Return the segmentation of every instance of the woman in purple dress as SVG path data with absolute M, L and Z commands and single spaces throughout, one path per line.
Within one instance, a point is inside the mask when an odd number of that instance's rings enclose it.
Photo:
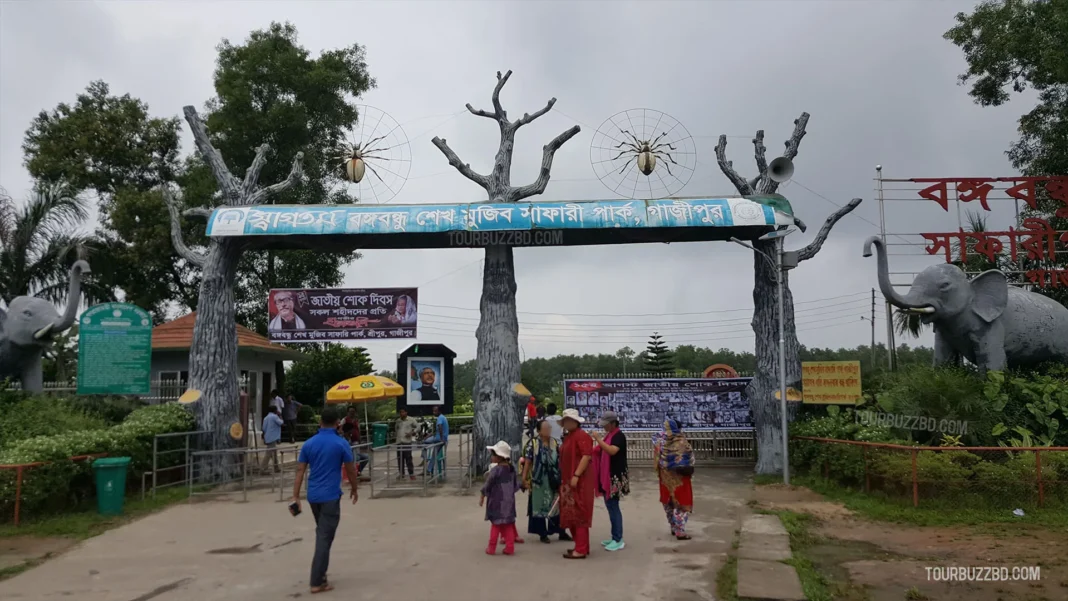
M 492 453 L 491 460 L 493 465 L 487 475 L 481 491 L 479 505 L 486 507 L 486 520 L 491 522 L 490 539 L 485 553 L 495 555 L 499 539 L 503 537 L 505 545 L 503 553 L 507 555 L 513 555 L 518 536 L 515 524 L 516 520 L 515 494 L 519 488 L 517 473 L 511 462 L 511 447 L 505 441 L 500 441 L 494 445 L 486 448 Z

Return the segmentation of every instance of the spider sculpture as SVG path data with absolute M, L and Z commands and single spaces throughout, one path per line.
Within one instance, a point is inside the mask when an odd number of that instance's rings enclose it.
M 372 139 L 365 144 L 359 143 L 354 144 L 342 143 L 338 149 L 338 158 L 348 180 L 354 183 L 360 183 L 365 175 L 366 169 L 370 169 L 373 174 L 381 180 L 380 176 L 371 164 L 367 162 L 368 159 L 383 160 L 390 160 L 378 154 L 390 149 L 386 147 L 378 148 L 373 146 L 387 136 L 381 136 Z
M 655 169 L 658 157 L 668 160 L 663 164 L 671 176 L 670 164 L 679 165 L 672 157 L 668 150 L 673 151 L 677 150 L 673 145 L 667 142 L 660 142 L 669 132 L 664 132 L 651 141 L 641 141 L 634 134 L 627 130 L 619 130 L 631 138 L 615 146 L 615 148 L 623 148 L 620 153 L 613 157 L 613 161 L 627 154 L 633 154 L 636 158 L 638 169 L 644 175 L 649 176 Z M 622 174 L 629 165 L 625 164 L 618 173 Z

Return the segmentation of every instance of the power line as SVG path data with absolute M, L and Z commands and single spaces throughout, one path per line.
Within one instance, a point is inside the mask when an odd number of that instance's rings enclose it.
M 520 334 L 520 341 L 561 343 L 566 344 L 582 343 L 587 344 L 620 344 L 633 343 L 638 344 L 646 342 L 648 338 L 644 336 L 626 337 L 611 337 L 601 336 L 593 337 L 569 338 L 563 337 L 549 338 Z M 674 338 L 668 342 L 676 344 L 715 343 L 732 340 L 751 339 L 752 335 L 751 330 L 748 335 L 724 336 L 689 338 Z M 420 326 L 420 332 L 429 330 L 431 334 L 440 337 L 459 339 L 470 339 L 472 334 L 468 331 L 460 331 L 440 330 L 436 328 Z M 861 323 L 850 320 L 832 324 L 817 325 L 810 327 L 796 328 L 796 332 L 823 330 Z
M 632 314 L 593 314 L 516 311 L 520 314 L 562 317 L 663 317 L 666 313 Z M 747 311 L 753 311 L 752 306 L 743 308 L 693 312 L 674 312 L 666 314 L 673 316 L 702 315 Z M 866 291 L 807 301 L 796 301 L 793 305 L 807 304 L 870 294 L 870 289 Z M 420 306 L 463 311 L 480 311 L 480 309 L 445 305 L 437 305 L 423 302 Z
M 602 338 L 611 338 L 612 336 L 604 336 L 597 334 L 590 336 L 584 336 L 577 332 L 570 335 L 566 334 L 560 335 L 536 333 L 532 335 L 540 339 L 565 341 L 570 340 L 587 340 L 591 337 Z M 744 332 L 752 332 L 751 327 L 737 328 L 737 324 L 730 324 L 737 329 L 722 330 L 717 332 L 691 332 L 690 335 L 707 337 Z M 813 319 L 795 323 L 802 325 L 808 325 L 836 321 L 843 322 L 843 316 L 833 316 L 817 319 Z M 471 334 L 474 328 L 448 328 L 435 325 L 429 327 L 435 330 L 457 332 Z M 621 339 L 630 340 L 635 339 L 630 336 L 623 335 Z M 634 334 L 641 339 L 647 339 L 647 335 Z M 854 324 L 859 323 L 849 319 L 847 323 Z M 423 330 L 423 325 L 418 327 Z
M 551 329 L 590 329 L 639 330 L 646 331 L 652 329 L 668 330 L 677 328 L 692 329 L 696 326 L 721 325 L 736 325 L 749 322 L 751 317 L 734 318 L 702 321 L 693 321 L 658 323 L 639 323 L 634 321 L 623 323 L 570 323 L 566 324 L 541 322 L 519 321 L 521 326 Z M 795 311 L 795 315 L 813 312 L 826 313 L 830 309 L 839 314 L 866 309 L 869 303 L 868 299 L 858 299 L 849 301 L 814 307 L 808 307 Z M 482 318 L 476 317 L 456 316 L 436 314 L 423 311 L 420 315 L 420 320 L 427 316 L 438 319 L 430 320 L 444 322 L 455 325 L 459 322 L 469 321 L 478 322 Z

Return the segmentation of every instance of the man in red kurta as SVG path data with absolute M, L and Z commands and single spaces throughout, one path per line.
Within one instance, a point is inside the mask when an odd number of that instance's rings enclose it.
M 592 522 L 595 492 L 595 480 L 590 470 L 593 443 L 591 437 L 580 428 L 584 420 L 575 409 L 565 409 L 561 417 L 561 425 L 567 433 L 560 448 L 560 471 L 562 481 L 560 491 L 560 524 L 562 528 L 570 529 L 576 547 L 566 552 L 563 557 L 570 559 L 584 559 L 590 552 L 589 538 Z

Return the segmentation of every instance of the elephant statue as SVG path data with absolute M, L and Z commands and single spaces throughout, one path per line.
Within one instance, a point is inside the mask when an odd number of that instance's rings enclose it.
M 52 303 L 40 298 L 29 296 L 20 296 L 11 300 L 6 311 L 0 310 L 0 380 L 13 377 L 19 379 L 23 390 L 29 392 L 41 392 L 43 388 L 42 357 L 44 351 L 52 342 L 53 336 L 70 328 L 74 323 L 80 303 L 82 276 L 91 272 L 89 264 L 83 260 L 79 260 L 71 267 L 68 300 L 64 312 L 61 316 Z
M 958 364 L 963 357 L 983 371 L 1001 371 L 1008 367 L 1026 367 L 1049 361 L 1068 362 L 1068 308 L 1048 297 L 1009 285 L 1006 276 L 999 270 L 986 271 L 970 280 L 959 267 L 947 263 L 927 267 L 914 280 L 908 293 L 902 297 L 891 286 L 885 248 L 879 237 L 871 237 L 864 244 L 864 257 L 870 257 L 873 244 L 878 254 L 878 280 L 881 291 L 888 302 L 901 310 L 920 314 L 922 323 L 933 325 L 935 336 L 934 365 Z

